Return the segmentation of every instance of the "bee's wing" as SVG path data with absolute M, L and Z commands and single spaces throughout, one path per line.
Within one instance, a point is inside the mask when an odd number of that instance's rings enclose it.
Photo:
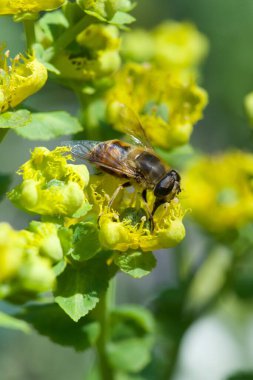
M 130 178 L 135 178 L 136 176 L 135 163 L 129 160 L 127 162 L 122 160 L 121 158 L 114 155 L 108 151 L 106 155 L 106 162 L 103 157 L 98 157 L 97 155 L 95 160 L 90 154 L 93 148 L 100 143 L 99 141 L 81 140 L 79 141 L 64 141 L 61 145 L 71 147 L 71 154 L 75 157 L 85 160 L 89 161 L 91 163 L 96 165 L 102 169 L 107 169 L 119 175 L 124 175 Z
M 137 115 L 133 109 L 129 107 L 125 104 L 121 103 L 121 108 L 118 120 L 120 124 L 120 128 L 126 133 L 131 136 L 135 144 L 140 145 L 151 150 L 153 150 L 152 146 L 139 119 Z
M 86 160 L 89 160 L 89 156 L 91 151 L 99 142 L 100 141 L 81 140 L 77 141 L 78 140 L 74 141 L 65 141 L 60 144 L 63 146 L 67 146 L 70 148 L 71 152 L 71 154 L 75 157 Z

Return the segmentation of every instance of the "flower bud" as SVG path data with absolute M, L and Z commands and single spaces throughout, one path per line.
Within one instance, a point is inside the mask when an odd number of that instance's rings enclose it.
M 42 292 L 47 291 L 52 289 L 55 279 L 54 271 L 51 267 L 51 263 L 49 259 L 33 255 L 29 257 L 27 261 L 23 265 L 21 269 L 20 269 L 18 278 L 23 289 L 34 292 Z
M 78 209 L 87 205 L 87 211 L 89 205 L 83 189 L 87 186 L 89 179 L 89 175 L 88 170 L 85 165 L 73 165 L 67 163 L 67 159 L 71 159 L 70 155 L 63 155 L 63 153 L 69 152 L 69 148 L 64 147 L 60 147 L 51 152 L 45 148 L 35 148 L 32 154 L 31 160 L 27 161 L 20 169 L 18 173 L 23 175 L 24 181 L 8 194 L 10 200 L 18 206 L 26 210 L 43 215 L 58 216 L 67 216 L 71 217 Z
M 101 216 L 99 238 L 102 246 L 107 249 L 117 249 L 126 250 L 128 249 L 128 241 L 129 237 L 127 227 L 126 229 L 122 222 L 116 222 L 111 220 L 107 217 Z
M 177 219 L 177 220 L 172 221 L 168 228 L 162 230 L 158 232 L 158 241 L 162 248 L 174 247 L 178 244 L 184 239 L 185 235 L 185 228 L 181 220 Z
M 21 264 L 23 256 L 25 243 L 25 239 L 21 232 L 15 231 L 6 223 L 0 223 L 0 282 L 6 281 L 16 275 Z
M 47 257 L 51 259 L 56 262 L 61 260 L 63 256 L 63 251 L 60 240 L 57 233 L 58 232 L 56 224 L 50 223 L 45 223 L 34 221 L 29 224 L 29 231 L 34 232 L 34 238 L 33 245 L 37 246 L 39 250 L 39 254 Z

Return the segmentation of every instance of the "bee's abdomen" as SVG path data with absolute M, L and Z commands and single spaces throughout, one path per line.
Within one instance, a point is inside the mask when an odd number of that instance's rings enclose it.
M 136 158 L 136 164 L 140 173 L 141 173 L 146 182 L 150 184 L 150 185 L 154 185 L 165 175 L 166 171 L 164 166 L 158 157 L 157 157 L 151 153 L 144 151 L 137 157 Z

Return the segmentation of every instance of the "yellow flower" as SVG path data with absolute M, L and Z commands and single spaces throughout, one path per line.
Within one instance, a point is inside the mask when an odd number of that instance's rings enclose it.
M 177 198 L 170 202 L 162 205 L 157 209 L 154 215 L 154 228 L 152 231 L 150 221 L 145 206 L 136 191 L 132 193 L 125 190 L 116 199 L 113 204 L 112 209 L 108 209 L 108 202 L 113 192 L 119 183 L 119 180 L 107 175 L 103 175 L 98 179 L 93 178 L 93 183 L 90 189 L 92 198 L 94 205 L 93 210 L 100 214 L 99 223 L 99 236 L 102 247 L 113 250 L 124 251 L 141 248 L 144 251 L 150 251 L 158 249 L 172 247 L 181 242 L 185 235 L 185 229 L 182 220 L 185 214 Z M 148 196 L 148 205 L 151 210 L 154 200 L 154 195 L 150 192 Z
M 59 7 L 65 3 L 65 0 L 1 0 L 0 11 L 0 15 L 14 14 L 27 13 L 36 13 L 42 11 L 46 11 L 55 9 Z
M 195 68 L 203 59 L 206 55 L 208 50 L 208 42 L 205 36 L 200 33 L 192 23 L 181 23 L 173 21 L 165 21 L 153 30 L 152 34 L 154 38 L 155 50 L 155 54 L 154 58 L 156 63 L 161 66 L 177 70 L 188 69 Z
M 119 48 L 120 42 L 118 30 L 114 25 L 93 24 L 89 26 L 78 35 L 76 39 L 79 46 L 79 53 L 75 52 L 73 59 L 71 52 L 64 52 L 58 56 L 53 62 L 56 68 L 60 71 L 61 75 L 65 78 L 85 80 L 94 80 L 113 73 L 119 68 L 121 62 L 119 52 Z
M 0 282 L 4 281 L 14 276 L 17 272 L 22 262 L 25 244 L 26 244 L 26 240 L 22 232 L 14 231 L 11 226 L 6 223 L 0 223 Z
M 119 111 L 121 107 L 118 107 L 119 103 L 125 104 L 134 110 L 139 117 L 147 135 L 154 144 L 162 148 L 169 149 L 187 143 L 193 130 L 193 126 L 202 116 L 202 112 L 207 102 L 207 95 L 205 91 L 196 85 L 193 79 L 184 80 L 178 76 L 166 70 L 157 69 L 149 65 L 129 64 L 125 65 L 121 71 L 116 74 L 114 87 L 108 93 L 108 118 L 114 125 L 116 129 L 122 130 L 122 126 L 119 121 L 120 119 Z
M 238 228 L 253 219 L 253 155 L 239 151 L 234 151 L 219 155 L 199 157 L 182 175 L 183 183 L 181 188 L 187 188 L 187 196 L 184 200 L 185 206 L 192 209 L 191 216 L 195 219 L 208 230 L 212 232 L 219 233 L 229 230 Z
M 208 50 L 208 42 L 205 36 L 200 33 L 193 24 L 189 23 L 177 22 L 168 20 L 164 22 L 150 32 L 142 29 L 138 29 L 128 32 L 123 35 L 122 47 L 121 51 L 124 58 L 128 60 L 139 62 L 151 62 L 160 67 L 166 68 L 175 72 L 182 72 L 186 73 L 195 70 L 197 65 L 201 62 L 206 55 Z
M 31 57 L 26 58 L 20 55 L 16 56 L 11 62 L 11 65 L 8 65 L 9 51 L 0 54 L 0 112 L 5 112 L 10 107 L 14 107 L 39 90 L 45 83 L 47 79 L 47 71 L 44 65 L 39 62 L 35 57 Z
M 41 244 L 42 238 L 38 239 L 33 232 L 24 230 L 18 231 L 13 230 L 11 226 L 6 223 L 0 223 L 0 298 L 9 296 L 26 290 L 36 292 L 51 290 L 55 280 L 55 275 L 52 266 L 52 261 L 48 258 L 41 257 L 39 250 L 43 245 Z
M 31 159 L 21 166 L 17 174 L 23 175 L 23 182 L 9 193 L 10 200 L 18 206 L 26 210 L 43 215 L 60 216 L 73 216 L 77 211 L 82 210 L 84 214 L 91 208 L 84 193 L 84 189 L 87 185 L 89 181 L 89 172 L 85 165 L 78 165 L 68 164 L 66 160 L 71 159 L 71 155 L 66 153 L 70 152 L 68 147 L 59 147 L 51 152 L 47 148 L 40 147 L 33 150 Z

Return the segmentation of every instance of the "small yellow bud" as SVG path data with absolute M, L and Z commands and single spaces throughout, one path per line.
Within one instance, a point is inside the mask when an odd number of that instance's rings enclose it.
M 122 223 L 118 222 L 114 222 L 106 219 L 104 221 L 102 220 L 100 224 L 100 229 L 99 236 L 101 244 L 104 248 L 109 249 L 117 249 L 118 245 L 123 245 L 128 242 L 128 232 L 127 230 Z M 126 248 L 125 250 L 129 247 L 126 244 Z
M 167 247 L 173 247 L 180 243 L 184 238 L 185 236 L 185 228 L 181 220 L 177 219 L 177 220 L 172 221 L 168 228 L 162 230 L 158 232 L 158 241 L 161 246 L 162 247 L 166 248 Z
M 19 272 L 19 278 L 22 288 L 23 288 L 29 291 L 38 292 L 42 292 L 47 291 L 52 289 L 55 279 L 54 271 L 51 267 L 51 263 L 49 259 L 40 257 L 35 255 L 30 257 L 23 265 Z
M 21 184 L 20 191 L 21 191 L 20 198 L 20 204 L 25 208 L 30 209 L 36 206 L 36 205 L 38 201 L 38 193 L 37 189 L 38 183 L 37 183 L 33 180 L 26 180 Z
M 25 241 L 24 237 L 21 232 L 15 231 L 6 223 L 0 223 L 0 282 L 7 280 L 16 275 L 20 266 L 21 265 L 24 251 Z

